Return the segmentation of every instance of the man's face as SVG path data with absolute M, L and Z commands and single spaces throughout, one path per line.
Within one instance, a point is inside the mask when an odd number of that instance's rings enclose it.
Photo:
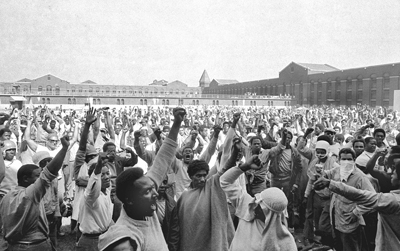
M 103 166 L 102 168 L 101 175 L 101 179 L 102 185 L 101 183 L 102 189 L 106 189 L 106 188 L 110 187 L 110 172 L 108 167 L 107 166 Z
M 147 145 L 147 141 L 145 137 L 140 137 L 139 139 L 139 143 L 144 149 Z
M 51 121 L 50 124 L 50 128 L 53 129 L 54 129 L 56 125 L 55 121 Z
M 128 201 L 133 203 L 135 206 L 135 210 L 141 214 L 148 217 L 152 216 L 154 212 L 157 208 L 156 203 L 158 194 L 154 183 L 151 179 L 145 176 L 141 177 L 134 182 L 135 192 L 131 193 L 128 198 Z
M 50 138 L 49 138 L 46 145 L 50 150 L 53 150 L 57 148 L 58 144 L 58 137 L 54 136 Z
M 16 149 L 10 149 L 6 151 L 5 154 L 4 159 L 9 161 L 13 160 L 14 157 L 16 152 Z
M 67 137 L 68 135 L 68 140 L 71 141 L 73 137 L 73 133 L 72 132 L 68 132 Z
M 365 150 L 365 151 L 370 152 L 370 153 L 375 152 L 377 144 L 377 141 L 375 139 L 371 139 L 367 145 L 366 143 Z
M 182 155 L 183 155 L 183 161 L 185 164 L 189 164 L 193 159 L 194 155 L 193 150 L 190 148 L 185 148 Z
M 223 127 L 223 133 L 227 133 L 229 129 L 229 124 L 224 124 Z
M 324 134 L 328 136 L 330 139 L 332 143 L 334 140 L 335 134 L 332 132 L 328 131 L 327 130 Z
M 206 170 L 201 170 L 197 172 L 192 176 L 190 177 L 192 180 L 192 184 L 193 188 L 200 188 L 204 187 L 206 180 L 206 178 L 208 174 Z
M 261 140 L 259 139 L 253 139 L 251 146 L 252 153 L 255 154 L 259 154 L 261 149 Z
M 292 140 L 292 135 L 288 133 L 286 139 L 286 145 L 289 146 Z
M 200 134 L 204 139 L 209 137 L 209 131 L 206 127 L 205 129 L 202 130 L 204 131 L 200 131 Z
M 342 153 L 340 156 L 340 161 L 354 161 L 352 154 L 348 154 Z
M 148 136 L 148 133 L 146 129 L 143 129 L 140 131 L 142 136 L 144 137 Z
M 382 143 L 385 138 L 384 133 L 382 132 L 377 132 L 375 135 L 376 142 L 377 144 Z
M 184 129 L 182 128 L 179 129 L 179 134 L 182 136 L 184 136 Z
M 333 129 L 335 130 L 336 134 L 339 134 L 340 133 L 340 129 L 338 128 Z
M 9 132 L 4 132 L 1 138 L 2 141 L 9 140 L 10 140 L 11 136 L 11 133 Z
M 30 177 L 26 177 L 26 181 L 28 186 L 31 184 L 35 183 L 35 182 L 39 177 L 42 170 L 41 168 L 38 168 L 34 170 L 33 171 Z
M 169 136 L 168 135 L 170 131 L 170 129 L 168 128 L 163 128 L 163 134 L 164 132 L 165 136 Z
M 321 133 L 321 129 L 317 126 L 316 128 L 315 126 L 315 134 L 318 135 Z
M 116 147 L 113 145 L 109 145 L 106 150 L 106 153 L 109 159 L 109 161 L 113 161 L 115 159 L 116 151 Z
M 115 128 L 115 132 L 118 136 L 121 130 L 121 126 L 120 125 L 116 125 Z
M 358 156 L 364 151 L 364 144 L 361 142 L 357 142 L 353 145 L 355 146 L 353 147 L 357 157 Z

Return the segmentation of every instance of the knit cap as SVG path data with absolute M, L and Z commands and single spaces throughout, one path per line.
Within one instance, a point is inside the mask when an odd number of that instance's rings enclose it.
M 288 201 L 285 194 L 284 193 L 281 189 L 275 187 L 271 187 L 271 188 L 266 189 L 260 193 L 255 195 L 256 201 L 256 203 L 262 203 L 262 205 L 266 207 L 270 210 L 274 212 L 279 213 L 283 212 L 287 207 L 288 203 Z

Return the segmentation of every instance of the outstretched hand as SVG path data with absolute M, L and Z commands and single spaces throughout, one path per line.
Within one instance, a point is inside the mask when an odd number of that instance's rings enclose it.
M 97 119 L 96 113 L 96 109 L 92 107 L 89 107 L 89 109 L 86 114 L 86 121 L 85 123 L 89 125 L 93 124 Z

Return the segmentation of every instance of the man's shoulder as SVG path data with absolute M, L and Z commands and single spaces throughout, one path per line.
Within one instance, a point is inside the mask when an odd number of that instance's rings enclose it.
M 45 151 L 45 152 L 49 152 L 49 149 L 46 147 L 39 144 L 37 146 L 36 152 Z

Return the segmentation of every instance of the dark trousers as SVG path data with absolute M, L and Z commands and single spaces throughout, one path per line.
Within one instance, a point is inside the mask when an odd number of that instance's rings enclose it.
M 49 231 L 49 237 L 52 244 L 54 248 L 54 249 L 52 250 L 56 250 L 55 247 L 56 248 L 58 243 L 57 242 L 57 216 L 56 218 L 54 212 L 53 214 L 47 215 L 46 216 L 48 221 Z
M 288 200 L 288 205 L 287 209 L 289 217 L 288 224 L 291 229 L 293 226 L 293 197 L 294 197 L 292 193 L 291 195 L 290 189 L 291 191 L 290 182 L 290 177 L 286 178 L 288 179 L 282 179 L 284 180 L 273 178 L 271 180 L 271 187 L 276 187 L 282 190 L 286 196 Z
M 315 234 L 325 237 L 332 236 L 329 211 L 330 202 L 330 198 L 325 199 L 320 197 L 315 191 L 312 191 L 307 201 L 306 217 L 306 221 L 305 221 L 303 233 L 305 238 L 310 239 L 314 239 L 314 226 L 317 233 Z M 328 243 L 324 243 L 322 244 L 328 245 Z
M 82 235 L 80 238 L 76 247 L 76 251 L 98 251 L 98 245 L 99 235 L 97 236 L 89 236 L 82 234 Z
M 350 233 L 343 233 L 335 229 L 336 241 L 336 247 L 335 247 L 337 251 L 369 251 L 368 246 L 365 241 L 365 236 L 363 226 L 359 226 L 357 229 Z

